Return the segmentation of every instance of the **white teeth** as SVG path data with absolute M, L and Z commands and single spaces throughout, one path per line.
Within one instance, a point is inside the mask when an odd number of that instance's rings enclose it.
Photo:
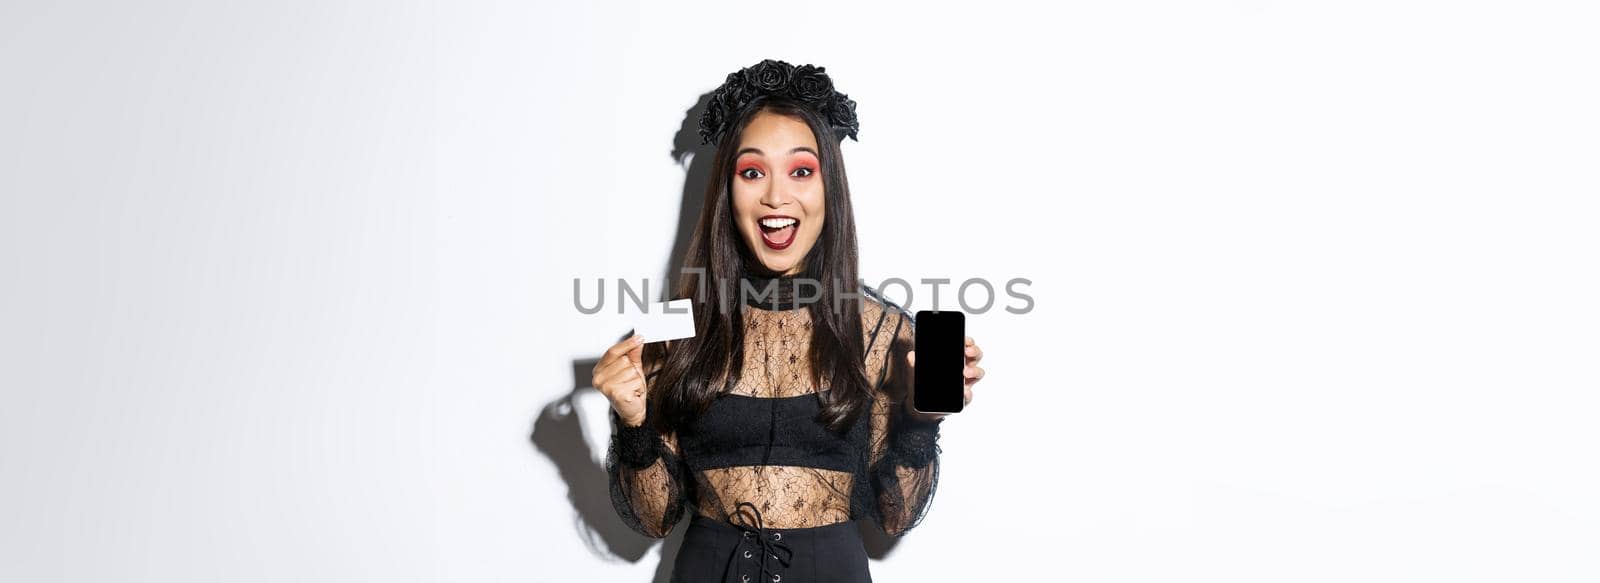
M 764 219 L 760 221 L 763 226 L 776 229 L 786 227 L 797 223 L 797 220 L 792 218 L 771 218 L 769 219 Z

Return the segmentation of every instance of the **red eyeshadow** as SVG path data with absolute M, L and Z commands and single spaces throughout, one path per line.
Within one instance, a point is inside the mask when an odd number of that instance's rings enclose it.
M 802 167 L 810 168 L 813 172 L 813 173 L 820 172 L 820 166 L 814 158 L 810 156 L 797 156 L 795 159 L 794 164 L 790 169 L 791 173 Z

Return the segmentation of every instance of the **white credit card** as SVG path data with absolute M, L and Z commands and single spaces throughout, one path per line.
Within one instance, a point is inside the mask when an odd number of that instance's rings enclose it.
M 624 310 L 630 316 L 635 332 L 642 336 L 646 343 L 693 337 L 696 333 L 690 297 L 666 302 L 653 302 L 644 305 L 644 311 L 640 311 L 639 307 L 630 302 L 623 302 Z

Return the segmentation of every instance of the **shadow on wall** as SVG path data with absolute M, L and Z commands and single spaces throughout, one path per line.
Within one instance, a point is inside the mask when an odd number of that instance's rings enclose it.
M 535 422 L 531 440 L 536 450 L 552 461 L 568 487 L 568 497 L 574 508 L 574 532 L 597 557 L 605 560 L 622 559 L 632 563 L 642 560 L 659 540 L 644 536 L 630 529 L 615 512 L 610 499 L 608 476 L 603 466 L 594 460 L 604 459 L 604 452 L 594 452 L 585 438 L 584 417 L 580 409 L 585 394 L 596 390 L 589 386 L 594 366 L 605 347 L 597 347 L 596 356 L 572 361 L 573 381 L 566 394 L 544 406 Z M 702 208 L 705 190 L 710 180 L 711 146 L 701 144 L 698 132 L 700 115 L 711 96 L 707 92 L 689 111 L 675 136 L 671 157 L 680 164 L 689 161 L 680 207 L 676 236 L 663 276 L 656 282 L 675 283 Z M 665 583 L 669 581 L 678 550 L 681 546 L 686 523 L 694 511 L 692 505 L 686 509 L 685 516 L 664 541 L 654 583 Z M 857 520 L 869 557 L 882 560 L 900 540 L 884 533 L 869 520 Z M 657 300 L 670 299 L 670 285 L 658 285 Z M 611 427 L 587 428 L 589 432 L 610 433 Z M 621 334 L 615 339 L 619 341 L 628 334 Z
M 573 366 L 575 384 L 569 393 L 543 407 L 534 424 L 532 441 L 536 449 L 554 463 L 560 476 L 568 487 L 568 499 L 573 508 L 573 531 L 597 557 L 607 560 L 622 559 L 632 563 L 644 559 L 659 540 L 644 536 L 630 529 L 617 514 L 611 502 L 607 472 L 595 459 L 603 459 L 604 452 L 594 452 L 586 439 L 580 402 L 594 403 L 594 399 L 582 399 L 584 393 L 599 393 L 588 385 L 597 358 L 574 361 Z M 685 530 L 676 526 L 665 540 L 654 582 L 667 583 Z M 609 433 L 609 427 L 587 429 Z

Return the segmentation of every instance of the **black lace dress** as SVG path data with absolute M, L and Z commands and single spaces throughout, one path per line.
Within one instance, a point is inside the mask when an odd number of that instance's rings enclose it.
M 925 422 L 907 416 L 904 401 L 909 390 L 904 355 L 911 349 L 914 321 L 907 311 L 864 288 L 860 300 L 867 378 L 874 390 L 872 404 L 845 435 L 834 434 L 814 418 L 820 409 L 819 388 L 809 385 L 810 311 L 796 300 L 791 278 L 779 278 L 777 297 L 747 298 L 743 310 L 745 355 L 740 381 L 690 424 L 664 436 L 647 425 L 624 427 L 613 411 L 613 433 L 606 463 L 613 502 L 621 518 L 639 533 L 664 538 L 689 507 L 694 513 L 674 568 L 673 581 L 870 581 L 864 545 L 853 520 L 869 519 L 889 535 L 900 536 L 923 518 L 935 489 L 939 469 L 938 422 Z M 763 290 L 771 279 L 750 275 L 752 286 Z

